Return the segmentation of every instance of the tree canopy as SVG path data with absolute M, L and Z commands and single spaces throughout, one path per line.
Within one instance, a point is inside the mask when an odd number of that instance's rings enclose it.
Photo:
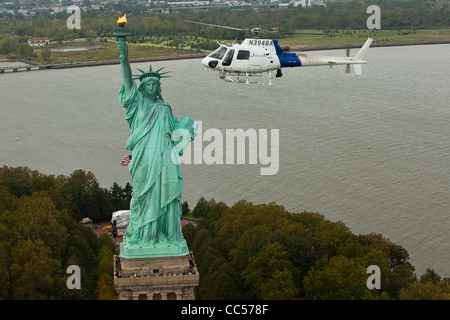
M 237 300 L 241 299 L 268 300 L 314 299 L 319 300 L 357 300 L 380 299 L 435 300 L 450 299 L 450 281 L 429 268 L 418 280 L 406 249 L 376 233 L 354 235 L 342 221 L 332 222 L 319 213 L 309 212 L 292 213 L 276 203 L 255 204 L 242 200 L 229 207 L 225 203 L 201 198 L 191 212 L 199 221 L 198 227 L 188 224 L 182 229 L 190 249 L 194 252 L 197 267 L 200 273 L 200 282 L 195 299 L 218 299 Z M 5 166 L 0 169 L 0 288 L 0 299 L 117 299 L 113 278 L 113 257 L 116 248 L 108 235 L 97 237 L 93 231 L 78 222 L 81 216 L 101 217 L 117 205 L 122 210 L 131 192 L 131 186 L 122 188 L 115 184 L 109 189 L 101 189 L 93 173 L 77 170 L 68 176 L 45 175 L 25 167 L 10 168 Z M 82 290 L 71 290 L 66 287 L 67 268 L 72 265 L 80 266 Z M 368 267 L 373 265 L 380 267 L 381 289 L 367 289 Z
M 25 167 L 10 168 L 5 166 L 0 169 L 0 288 L 0 299 L 8 300 L 13 299 L 38 300 L 49 299 L 111 299 L 115 297 L 115 290 L 112 280 L 113 268 L 112 264 L 115 248 L 110 237 L 106 239 L 98 239 L 91 228 L 86 227 L 79 223 L 80 217 L 87 216 L 95 218 L 111 216 L 108 191 L 100 188 L 93 174 L 78 170 L 68 177 L 46 175 Z M 80 266 L 82 290 L 71 290 L 67 288 L 66 281 L 68 277 L 67 268 L 72 265 Z
M 263 204 L 255 204 L 242 200 L 229 207 L 222 203 L 201 198 L 193 210 L 200 221 L 196 229 L 192 226 L 183 230 L 190 249 L 194 252 L 200 274 L 200 283 L 196 295 L 196 299 L 239 299 L 288 300 L 292 299 L 339 300 L 416 299 L 447 299 L 450 292 L 449 278 L 443 279 L 433 270 L 429 269 L 418 281 L 414 272 L 415 268 L 410 264 L 408 252 L 401 246 L 386 239 L 380 234 L 355 235 L 341 222 L 332 222 L 319 213 L 309 212 L 291 213 L 275 203 Z M 373 265 L 379 266 L 381 275 L 381 289 L 368 289 L 366 283 L 369 276 L 366 269 Z

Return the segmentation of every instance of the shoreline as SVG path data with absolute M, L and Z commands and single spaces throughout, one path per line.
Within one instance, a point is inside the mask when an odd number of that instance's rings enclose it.
M 120 64 L 120 59 L 70 63 L 48 64 L 42 64 L 35 62 L 22 59 L 15 59 L 13 60 L 0 60 L 0 62 L 21 62 L 30 65 L 26 67 L 8 67 L 0 68 L 1 73 L 10 73 L 20 71 L 49 70 L 47 69 L 61 69 L 87 67 L 102 66 Z M 131 63 L 135 63 L 161 61 L 192 59 L 198 59 L 203 58 L 209 53 L 194 53 L 196 54 L 191 54 L 168 56 L 164 56 L 141 58 L 137 58 L 129 59 Z M 372 43 L 371 47 L 386 47 L 403 46 L 426 45 L 450 44 L 450 40 L 433 40 L 429 41 L 392 42 L 388 43 Z M 350 48 L 360 48 L 362 45 L 326 45 L 324 46 L 295 46 L 291 47 L 291 51 L 300 52 L 308 51 L 331 50 L 336 50 Z
M 413 41 L 395 42 L 373 43 L 371 44 L 370 48 L 377 47 L 387 47 L 404 46 L 427 45 L 450 44 L 450 40 L 430 40 L 426 41 Z M 291 47 L 291 51 L 307 51 L 328 50 L 334 50 L 350 48 L 359 48 L 364 44 L 359 44 L 357 45 L 353 44 L 348 46 L 346 45 L 337 45 L 315 46 L 295 46 Z
M 99 66 L 120 64 L 120 59 L 108 60 L 91 61 L 83 62 L 67 63 L 51 64 L 42 64 L 35 62 L 22 59 L 16 59 L 14 60 L 0 60 L 0 62 L 20 62 L 28 64 L 30 66 L 14 67 L 10 67 L 0 68 L 1 73 L 6 73 L 21 71 L 47 70 L 50 69 L 65 69 L 69 68 L 90 67 Z M 206 56 L 206 53 L 202 53 L 198 54 L 188 54 L 184 55 L 164 56 L 141 58 L 135 58 L 129 59 L 130 63 L 150 62 L 157 61 L 176 60 L 187 59 L 191 59 L 202 58 Z M 9 72 L 4 71 L 9 70 Z

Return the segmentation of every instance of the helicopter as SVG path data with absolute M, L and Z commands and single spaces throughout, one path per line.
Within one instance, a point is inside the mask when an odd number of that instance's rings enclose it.
M 362 75 L 362 65 L 367 63 L 364 58 L 373 40 L 372 38 L 368 38 L 365 43 L 359 51 L 354 57 L 350 57 L 350 50 L 348 47 L 346 57 L 341 57 L 314 55 L 290 52 L 290 46 L 280 46 L 278 40 L 266 39 L 261 39 L 259 35 L 270 32 L 260 28 L 244 29 L 192 21 L 186 21 L 186 22 L 241 31 L 251 32 L 254 38 L 247 38 L 241 43 L 223 44 L 219 43 L 220 47 L 206 56 L 201 62 L 207 69 L 211 69 L 219 72 L 219 78 L 229 82 L 242 83 L 250 83 L 251 77 L 263 77 L 263 74 L 268 73 L 269 85 L 272 85 L 273 72 L 276 78 L 283 77 L 282 69 L 285 68 L 315 66 L 328 66 L 332 68 L 337 65 L 346 65 L 346 73 L 351 73 L 351 65 L 356 75 Z M 302 33 L 303 34 L 314 34 L 324 35 L 319 33 Z

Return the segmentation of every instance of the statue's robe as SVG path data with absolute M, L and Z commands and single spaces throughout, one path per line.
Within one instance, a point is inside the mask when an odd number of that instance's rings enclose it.
M 133 81 L 133 86 L 127 95 L 124 84 L 120 87 L 119 96 L 120 102 L 126 110 L 126 119 L 132 132 L 126 144 L 126 149 L 131 150 L 132 159 L 129 165 L 133 188 L 132 199 L 130 203 L 130 222 L 124 234 L 130 243 L 149 244 L 161 242 L 176 242 L 183 239 L 180 220 L 181 212 L 181 196 L 183 191 L 182 176 L 179 161 L 174 161 L 173 154 L 177 147 L 171 137 L 174 130 L 181 129 L 188 130 L 190 141 L 195 137 L 195 122 L 185 115 L 181 122 L 173 115 L 170 105 L 160 98 L 155 104 L 143 95 Z

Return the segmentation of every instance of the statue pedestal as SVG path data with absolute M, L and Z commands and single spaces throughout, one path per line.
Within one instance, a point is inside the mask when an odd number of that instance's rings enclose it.
M 136 276 L 140 277 L 151 276 L 156 276 L 174 274 L 180 275 L 183 273 L 189 273 L 191 269 L 189 261 L 189 252 L 187 255 L 174 257 L 165 257 L 143 258 L 129 259 L 121 257 L 121 270 L 122 276 L 127 276 L 132 277 Z
M 166 242 L 168 243 L 159 243 L 152 245 L 130 244 L 126 238 L 120 245 L 121 257 L 128 259 L 137 258 L 145 258 L 168 257 L 174 257 L 185 256 L 189 254 L 189 250 L 186 242 L 184 239 L 176 243 Z
M 114 274 L 114 281 L 115 287 L 119 295 L 118 300 L 195 300 L 194 292 L 199 283 L 199 274 L 196 270 L 195 263 L 192 252 L 184 256 L 125 259 L 115 255 Z
M 115 287 L 119 294 L 118 300 L 195 300 L 194 292 L 199 283 L 199 274 L 196 268 L 193 253 L 189 251 L 185 239 L 177 243 L 160 243 L 155 245 L 145 246 L 137 244 L 129 244 L 126 240 L 120 244 L 120 256 L 115 256 L 114 273 L 114 281 Z

